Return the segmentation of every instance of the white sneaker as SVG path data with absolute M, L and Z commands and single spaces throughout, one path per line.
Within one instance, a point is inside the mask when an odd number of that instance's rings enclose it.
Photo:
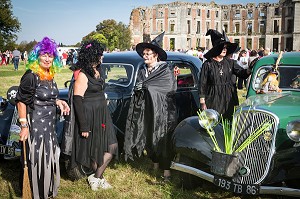
M 105 178 L 102 179 L 94 177 L 94 174 L 90 174 L 92 175 L 88 176 L 88 180 L 89 184 L 90 185 L 92 190 L 95 191 L 96 191 L 100 188 L 105 189 L 109 189 L 113 187 L 107 182 Z
M 99 180 L 101 181 L 101 183 L 100 187 L 103 189 L 110 189 L 113 187 L 105 180 L 107 179 L 103 178 Z
M 90 175 L 89 175 L 87 179 L 88 179 L 88 183 L 90 184 L 90 182 L 95 181 L 97 178 L 94 177 L 94 173 Z

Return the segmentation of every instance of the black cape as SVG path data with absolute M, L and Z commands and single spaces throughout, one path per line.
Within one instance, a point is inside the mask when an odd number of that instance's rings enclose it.
M 234 110 L 234 106 L 238 106 L 238 99 L 236 87 L 236 79 L 234 76 L 245 79 L 249 76 L 247 69 L 242 68 L 236 61 L 225 57 L 222 61 L 218 62 L 212 59 L 205 62 L 202 67 L 199 82 L 199 94 L 200 98 L 205 98 L 205 102 L 208 109 L 213 109 L 222 114 L 224 118 L 231 120 Z
M 158 146 L 158 142 L 167 134 L 173 131 L 177 123 L 176 116 L 176 109 L 175 94 L 177 86 L 173 71 L 166 62 L 161 62 L 159 67 L 146 78 L 145 76 L 146 70 L 145 68 L 140 69 L 137 78 L 137 84 L 142 84 L 142 89 L 135 91 L 130 104 L 127 121 L 126 120 L 125 141 L 124 145 L 125 155 L 125 159 L 129 158 L 133 160 L 133 156 L 136 155 L 140 156 L 145 148 L 149 154 L 150 153 L 154 152 L 158 154 L 164 152 L 162 148 Z

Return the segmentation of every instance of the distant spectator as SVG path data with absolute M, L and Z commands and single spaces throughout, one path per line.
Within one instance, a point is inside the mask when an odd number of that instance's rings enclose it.
M 23 62 L 24 60 L 24 65 L 26 66 L 28 58 L 28 56 L 27 51 L 24 51 L 23 55 L 24 59 Z
M 258 53 L 259 57 L 263 57 L 264 55 L 263 56 L 264 48 L 262 47 L 260 47 L 260 50 L 259 48 Z
M 66 62 L 67 62 L 68 55 L 66 51 L 65 50 L 62 54 L 62 62 L 63 66 L 66 66 Z
M 250 56 L 248 60 L 248 67 L 250 65 L 252 61 L 258 57 L 258 54 L 256 50 L 253 50 L 250 52 Z
M 247 69 L 248 69 L 248 63 L 247 52 L 246 50 L 242 50 L 241 52 L 240 50 L 239 56 L 237 62 L 242 68 Z M 241 90 L 243 89 L 243 83 L 246 88 L 247 86 L 247 79 L 244 78 L 240 78 L 239 76 L 238 81 L 238 89 Z
M 4 65 L 2 64 L 7 65 L 6 58 L 6 54 L 3 52 L 1 55 L 1 60 L 2 58 L 0 65 Z
M 203 61 L 203 48 L 199 47 L 196 49 L 198 50 L 197 55 L 200 60 Z
M 270 48 L 265 48 L 263 52 L 263 56 L 267 56 L 270 55 L 271 51 L 270 52 Z
M 12 53 L 13 57 L 14 68 L 16 72 L 18 70 L 19 62 L 19 61 L 21 57 L 21 53 L 16 47 L 15 49 Z

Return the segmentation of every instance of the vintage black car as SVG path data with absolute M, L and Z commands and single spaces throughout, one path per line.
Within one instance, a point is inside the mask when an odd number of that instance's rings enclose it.
M 253 140 L 245 149 L 235 154 L 228 155 L 224 154 L 216 153 L 216 148 L 204 124 L 214 125 L 213 131 L 220 148 L 224 152 L 225 145 L 223 124 L 218 118 L 218 114 L 212 110 L 207 110 L 206 114 L 208 118 L 204 120 L 197 116 L 193 116 L 185 119 L 179 123 L 174 132 L 173 144 L 176 155 L 171 167 L 176 170 L 181 171 L 183 187 L 188 188 L 193 188 L 199 185 L 205 181 L 211 182 L 221 188 L 239 194 L 255 195 L 260 194 L 269 194 L 293 196 L 300 197 L 300 52 L 283 53 L 276 71 L 273 70 L 276 62 L 278 58 L 278 54 L 267 56 L 262 58 L 257 61 L 253 69 L 251 78 L 248 89 L 246 101 L 240 105 L 234 115 L 232 125 L 235 125 L 236 132 L 240 132 L 240 136 L 236 136 L 234 142 L 238 148 L 262 123 L 271 124 L 259 134 L 257 139 Z M 226 173 L 226 167 L 232 169 L 232 165 L 236 166 L 235 172 L 230 175 Z M 279 80 L 279 87 L 276 80 L 272 86 L 272 76 Z M 263 87 L 265 82 L 269 83 L 267 89 Z
M 137 72 L 144 62 L 142 58 L 134 51 L 123 52 L 109 53 L 104 55 L 101 74 L 105 79 L 106 84 L 105 91 L 107 96 L 108 106 L 111 113 L 119 144 L 119 149 L 123 150 L 123 140 L 126 120 L 130 101 L 133 94 L 133 89 L 135 84 Z M 174 69 L 178 84 L 176 96 L 179 122 L 190 115 L 195 115 L 199 105 L 198 98 L 197 85 L 202 62 L 196 57 L 181 53 L 171 52 L 167 52 L 168 56 L 168 60 L 167 60 Z M 14 99 L 17 87 L 12 87 L 8 92 L 7 99 L 0 98 L 1 103 L 0 122 L 0 153 L 5 155 L 6 159 L 20 155 L 20 152 L 18 140 L 18 132 L 17 113 L 15 109 Z M 63 125 L 64 121 L 61 121 L 58 117 L 57 124 L 57 135 L 60 142 L 62 139 Z M 78 169 L 75 173 L 75 178 L 79 178 L 81 174 L 87 174 L 89 171 L 79 165 Z M 68 94 L 69 88 L 60 89 L 59 96 L 62 99 L 68 100 Z M 15 138 L 9 139 L 9 136 L 15 136 Z

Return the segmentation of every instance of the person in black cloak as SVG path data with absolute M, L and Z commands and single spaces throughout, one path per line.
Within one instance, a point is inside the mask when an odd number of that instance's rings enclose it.
M 171 66 L 166 62 L 167 56 L 166 52 L 160 47 L 163 39 L 164 31 L 149 43 L 141 43 L 137 44 L 136 49 L 137 53 L 144 59 L 145 64 L 139 69 L 134 94 L 130 105 L 126 127 L 124 148 L 126 161 L 129 157 L 132 161 L 134 156 L 140 156 L 145 150 L 153 162 L 155 171 L 159 168 L 164 170 L 164 181 L 170 181 L 170 165 L 173 155 L 170 145 L 170 137 L 177 123 L 176 117 L 175 98 L 175 94 L 177 87 L 176 80 Z
M 232 120 L 232 116 L 234 111 L 234 107 L 238 105 L 238 101 L 237 92 L 235 92 L 234 82 L 232 80 L 234 75 L 240 78 L 246 79 L 251 73 L 251 68 L 245 69 L 240 66 L 236 61 L 229 58 L 228 55 L 232 54 L 239 46 L 235 43 L 231 43 L 223 30 L 223 34 L 215 30 L 211 29 L 206 33 L 206 36 L 210 35 L 213 47 L 203 56 L 207 59 L 202 66 L 198 87 L 199 87 L 200 105 L 201 110 L 209 109 L 213 109 L 220 113 L 224 119 Z

